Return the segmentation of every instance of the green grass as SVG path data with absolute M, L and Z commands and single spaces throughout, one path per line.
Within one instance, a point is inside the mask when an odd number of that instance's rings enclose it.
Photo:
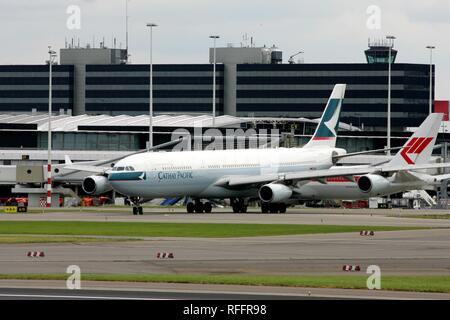
M 111 281 L 134 282 L 152 282 L 175 283 L 211 284 L 245 285 L 268 286 L 303 287 L 328 288 L 357 289 L 366 289 L 366 284 L 367 276 L 354 275 L 340 276 L 327 275 L 313 276 L 309 275 L 301 276 L 261 275 L 206 275 L 172 274 L 168 275 L 158 274 L 152 275 L 148 274 L 144 275 L 90 274 L 82 274 L 82 281 Z M 385 290 L 450 293 L 450 276 L 432 276 L 413 275 L 409 276 L 382 276 L 381 283 L 381 289 Z M 0 274 L 0 279 L 35 280 L 66 280 L 68 275 L 64 274 Z
M 420 228 L 379 226 L 374 227 L 362 226 L 311 225 L 275 224 L 230 224 L 208 223 L 158 223 L 136 222 L 96 222 L 74 221 L 2 221 L 0 224 L 0 234 L 65 235 L 67 236 L 74 235 L 120 236 L 145 237 L 243 237 L 260 236 L 293 235 L 329 233 L 358 232 L 362 230 L 385 231 L 418 229 Z
M 96 237 L 98 238 L 90 237 L 85 237 L 49 236 L 44 236 L 16 235 L 10 235 L 12 236 L 4 235 L 0 235 L 0 244 L 13 244 L 36 243 L 81 243 L 102 242 L 125 241 L 134 241 L 139 240 L 135 238 L 131 239 L 121 238 L 104 238 Z
M 406 215 L 400 216 L 398 217 L 409 218 L 413 218 L 430 219 L 450 219 L 450 214 L 431 214 L 429 215 Z

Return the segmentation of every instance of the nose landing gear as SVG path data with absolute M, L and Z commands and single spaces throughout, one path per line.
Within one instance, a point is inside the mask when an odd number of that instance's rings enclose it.
M 133 215 L 143 215 L 143 210 L 142 206 L 133 206 Z
M 130 197 L 130 200 L 132 204 L 133 208 L 133 215 L 143 215 L 143 209 L 141 205 L 143 199 L 142 199 L 138 197 Z

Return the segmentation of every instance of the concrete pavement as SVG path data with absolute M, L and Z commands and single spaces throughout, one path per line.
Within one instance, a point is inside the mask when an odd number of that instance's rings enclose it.
M 62 273 L 68 265 L 75 264 L 80 266 L 84 273 L 121 273 L 144 274 L 148 273 L 243 274 L 342 274 L 341 268 L 345 264 L 356 264 L 364 268 L 372 264 L 379 265 L 384 273 L 395 274 L 450 274 L 450 232 L 444 228 L 434 230 L 423 230 L 376 232 L 374 236 L 361 236 L 357 233 L 302 235 L 261 237 L 227 238 L 148 238 L 142 241 L 85 243 L 18 244 L 0 245 L 0 273 Z M 45 251 L 45 258 L 31 258 L 26 256 L 27 251 Z M 174 254 L 174 259 L 156 259 L 156 252 L 170 252 Z
M 21 280 L 0 280 L 0 299 L 58 299 L 73 299 L 77 298 L 86 299 L 147 299 L 151 300 L 166 299 L 217 299 L 224 300 L 228 299 L 239 300 L 310 299 L 418 299 L 450 299 L 450 294 L 390 291 L 382 290 L 314 288 L 231 285 L 220 285 L 160 283 L 100 282 L 88 281 L 83 281 L 81 290 L 66 290 L 65 281 Z

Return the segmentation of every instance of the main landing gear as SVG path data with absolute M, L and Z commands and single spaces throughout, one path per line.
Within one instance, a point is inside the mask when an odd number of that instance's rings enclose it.
M 247 208 L 248 206 L 245 200 L 241 198 L 237 199 L 231 199 L 231 203 L 232 207 L 234 213 L 245 213 L 247 212 Z
M 211 213 L 212 211 L 212 206 L 211 202 L 208 201 L 204 203 L 202 202 L 198 199 L 197 199 L 193 202 L 188 202 L 186 206 L 186 209 L 188 213 Z
M 287 209 L 287 207 L 285 203 L 274 203 L 262 202 L 261 200 L 261 212 L 264 213 L 285 213 Z
M 142 201 L 139 197 L 130 197 L 130 200 L 132 204 L 133 208 L 133 215 L 143 215 L 143 209 L 141 205 Z
M 142 206 L 133 206 L 133 215 L 143 215 L 143 210 Z

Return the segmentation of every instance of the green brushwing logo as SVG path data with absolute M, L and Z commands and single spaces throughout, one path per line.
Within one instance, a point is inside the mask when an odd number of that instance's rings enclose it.
M 337 129 L 338 131 L 340 113 L 341 99 L 330 99 L 320 123 L 316 133 L 313 139 L 316 140 L 324 140 L 331 139 L 337 137 Z
M 109 181 L 134 181 L 145 180 L 146 178 L 146 173 L 141 171 L 138 171 L 134 172 L 115 172 L 110 174 L 108 178 Z

